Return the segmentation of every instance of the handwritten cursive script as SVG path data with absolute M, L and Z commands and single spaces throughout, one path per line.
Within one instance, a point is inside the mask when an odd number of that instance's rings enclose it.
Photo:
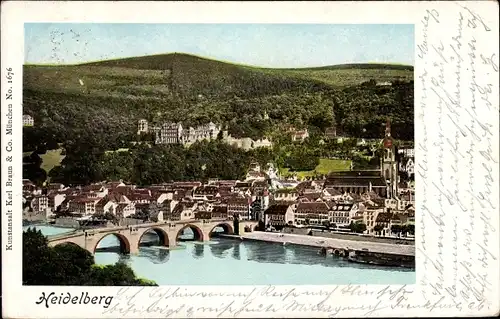
M 494 140 L 498 146 L 498 110 L 493 106 L 498 104 L 498 46 L 493 46 L 491 42 L 499 33 L 494 34 L 488 21 L 473 8 L 463 3 L 458 3 L 453 10 L 428 9 L 421 21 L 422 36 L 417 44 L 417 61 L 423 65 L 423 71 L 419 78 L 421 98 L 417 108 L 417 126 L 426 147 L 417 147 L 416 153 L 417 175 L 417 193 L 424 193 L 423 198 L 417 202 L 417 210 L 423 220 L 419 229 L 425 239 L 417 241 L 417 252 L 423 263 L 424 274 L 419 275 L 420 293 L 426 301 L 425 308 L 430 311 L 434 309 L 455 309 L 459 312 L 488 309 L 496 301 L 491 292 L 492 282 L 497 282 L 498 256 L 498 187 L 492 185 L 498 185 L 498 147 L 493 147 Z M 392 307 L 411 309 L 420 305 L 403 300 Z M 442 32 L 445 28 L 452 32 Z

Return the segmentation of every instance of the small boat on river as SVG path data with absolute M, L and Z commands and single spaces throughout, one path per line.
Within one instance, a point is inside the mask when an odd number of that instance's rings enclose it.
M 371 252 L 367 250 L 360 250 L 356 251 L 350 251 L 347 257 L 350 262 L 369 264 L 373 265 L 386 266 L 398 267 L 411 268 L 415 268 L 415 256 L 409 255 L 387 254 L 381 253 Z

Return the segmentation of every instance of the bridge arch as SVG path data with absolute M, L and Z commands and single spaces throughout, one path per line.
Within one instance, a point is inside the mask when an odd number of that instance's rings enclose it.
M 187 224 L 184 226 L 177 232 L 175 240 L 178 241 L 182 241 L 182 239 L 179 239 L 186 229 L 190 229 L 193 231 L 194 235 L 193 241 L 203 241 L 205 236 L 201 228 L 193 224 Z
M 107 233 L 97 239 L 94 247 L 92 251 L 93 254 L 95 254 L 100 242 L 105 238 L 109 236 L 113 236 L 118 239 L 120 247 L 120 253 L 129 254 L 130 254 L 130 242 L 126 236 L 122 234 L 118 233 Z
M 169 247 L 170 244 L 168 235 L 166 231 L 159 227 L 151 227 L 147 229 L 139 236 L 139 237 L 137 245 L 140 246 L 141 242 L 141 241 L 146 233 L 152 233 L 150 232 L 157 233 L 155 234 L 159 236 L 160 246 Z
M 52 246 L 55 247 L 53 248 L 65 246 L 68 245 L 74 246 L 85 249 L 85 248 L 78 244 L 72 241 L 62 241 L 64 242 L 60 242 Z
M 84 249 L 86 249 L 86 247 L 84 243 L 81 239 L 80 237 L 75 237 L 63 238 L 51 239 L 49 236 L 48 242 L 49 240 L 49 245 L 52 247 L 60 246 L 66 244 L 70 244 L 78 246 Z
M 213 227 L 212 228 L 209 232 L 209 237 L 211 237 L 217 234 L 219 232 L 215 232 L 215 229 L 219 227 L 223 229 L 223 234 L 234 234 L 234 230 L 232 226 L 228 223 L 224 222 L 220 222 L 222 223 L 219 223 Z

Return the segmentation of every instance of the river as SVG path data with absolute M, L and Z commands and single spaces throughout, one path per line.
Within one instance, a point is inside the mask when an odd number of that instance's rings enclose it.
M 328 256 L 319 256 L 316 248 L 294 245 L 283 246 L 282 244 L 216 238 L 209 242 L 200 242 L 186 241 L 181 243 L 181 247 L 172 251 L 159 247 L 141 247 L 138 255 L 123 255 L 116 252 L 96 252 L 95 257 L 96 264 L 112 264 L 120 260 L 126 262 L 139 277 L 150 279 L 161 285 L 292 285 L 379 284 L 414 284 L 416 279 L 415 270 L 367 265 L 350 263 L 340 257 Z M 49 226 L 35 226 L 46 235 L 53 235 L 73 230 Z M 118 239 L 110 234 L 100 242 L 98 248 L 118 246 Z M 156 235 L 152 233 L 144 236 L 146 241 L 157 241 Z

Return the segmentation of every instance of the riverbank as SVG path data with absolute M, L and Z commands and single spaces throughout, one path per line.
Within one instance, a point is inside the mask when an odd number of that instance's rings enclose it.
M 297 245 L 270 244 L 264 241 L 240 241 L 238 236 L 234 236 L 238 239 L 225 240 L 213 239 L 213 241 L 200 242 L 192 241 L 179 242 L 179 248 L 154 247 L 143 247 L 138 255 L 129 255 L 111 251 L 97 252 L 94 256 L 96 265 L 111 265 L 117 262 L 125 262 L 130 265 L 138 277 L 150 279 L 161 285 L 281 285 L 411 285 L 416 283 L 416 271 L 398 267 L 390 267 L 348 262 L 347 258 L 318 255 L 319 248 L 309 248 Z M 107 236 L 101 242 L 100 247 L 118 246 L 120 241 L 114 236 Z M 62 229 L 44 225 L 42 233 L 49 236 Z M 296 275 L 305 272 L 315 275 L 301 276 Z
M 63 225 L 52 223 L 45 221 L 33 221 L 23 220 L 23 227 L 28 227 L 32 226 L 33 227 L 40 226 L 44 226 L 64 229 L 68 229 L 77 230 L 77 228 L 66 225 Z
M 252 240 L 272 242 L 292 244 L 315 247 L 321 248 L 326 247 L 324 248 L 332 247 L 330 248 L 357 250 L 361 251 L 367 249 L 371 252 L 395 255 L 415 256 L 415 246 L 411 245 L 400 245 L 367 241 L 351 240 L 303 235 L 277 233 L 265 232 L 257 232 L 247 233 L 240 236 L 227 236 L 221 235 L 224 237 L 237 238 L 241 238 L 244 240 Z

